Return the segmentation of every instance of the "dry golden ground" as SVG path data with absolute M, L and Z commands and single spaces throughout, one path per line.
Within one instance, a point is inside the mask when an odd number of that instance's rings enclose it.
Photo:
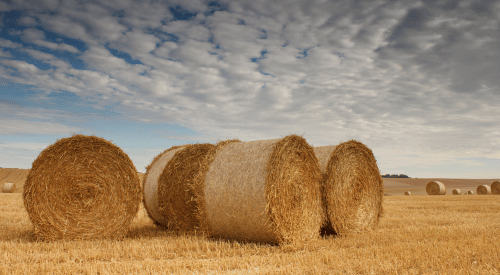
M 276 246 L 250 243 L 246 244 L 221 240 L 206 239 L 202 236 L 185 236 L 155 226 L 142 208 L 133 223 L 131 233 L 122 241 L 59 241 L 47 243 L 35 242 L 32 233 L 32 227 L 24 208 L 21 194 L 0 194 L 0 274 L 204 274 L 500 274 L 500 196 L 384 196 L 384 214 L 377 229 L 371 232 L 357 235 L 340 237 L 333 236 L 298 245 Z

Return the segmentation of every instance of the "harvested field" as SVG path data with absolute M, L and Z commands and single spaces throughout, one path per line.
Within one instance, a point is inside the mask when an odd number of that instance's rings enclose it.
M 142 206 L 137 217 L 132 221 L 132 229 L 123 240 L 104 240 L 44 242 L 35 241 L 28 216 L 24 209 L 21 194 L 0 194 L 0 249 L 2 256 L 0 263 L 0 274 L 219 274 L 440 274 L 498 274 L 500 270 L 500 246 L 492 245 L 500 242 L 500 196 L 403 196 L 401 192 L 399 196 L 384 197 L 384 214 L 375 230 L 362 234 L 344 237 L 332 236 L 298 244 L 279 246 L 255 243 L 242 243 L 183 234 L 155 226 Z
M 486 184 L 490 184 L 496 179 L 455 179 L 433 178 L 383 178 L 384 186 L 384 193 L 386 196 L 401 195 L 406 191 L 412 192 L 412 195 L 427 195 L 426 190 L 426 185 L 431 181 L 439 181 L 443 183 L 447 188 L 452 189 L 459 189 L 464 193 L 468 193 L 468 191 L 475 193 L 478 185 Z M 451 193 L 447 193 L 445 196 L 452 195 Z

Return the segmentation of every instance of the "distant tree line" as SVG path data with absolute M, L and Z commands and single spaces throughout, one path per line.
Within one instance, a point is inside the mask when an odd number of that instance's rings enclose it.
M 397 175 L 395 174 L 389 175 L 391 174 L 385 174 L 387 175 L 382 175 L 383 178 L 410 178 L 410 177 L 404 174 Z

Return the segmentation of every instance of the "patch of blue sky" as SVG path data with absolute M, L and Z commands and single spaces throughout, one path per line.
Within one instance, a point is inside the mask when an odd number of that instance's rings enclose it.
M 267 50 L 263 50 L 263 52 L 262 50 L 260 54 L 262 55 L 260 57 L 252 58 L 251 57 L 251 62 L 257 63 L 260 61 L 258 60 L 264 59 L 266 58 Z
M 168 8 L 174 17 L 174 21 L 183 20 L 190 20 L 196 16 L 197 14 L 198 13 L 188 11 L 181 6 L 178 5 L 176 6 Z
M 221 3 L 217 1 L 212 1 L 208 3 L 208 10 L 204 12 L 204 15 L 207 16 L 214 14 L 217 11 L 226 11 L 228 8 L 227 4 Z
M 106 44 L 105 46 L 112 55 L 118 58 L 125 60 L 127 63 L 135 65 L 136 64 L 144 64 L 139 60 L 133 59 L 128 53 L 121 51 L 111 47 L 109 47 L 109 44 Z

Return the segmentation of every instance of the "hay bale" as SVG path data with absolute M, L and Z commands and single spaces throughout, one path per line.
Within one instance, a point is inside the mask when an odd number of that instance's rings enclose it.
M 383 182 L 374 156 L 372 152 L 367 146 L 360 142 L 353 140 L 341 143 L 337 146 L 329 146 L 315 147 L 314 152 L 318 159 L 323 176 L 322 185 L 322 196 L 325 214 L 324 228 L 330 228 L 337 234 L 344 234 L 360 232 L 370 230 L 375 227 L 378 223 L 383 211 L 382 203 L 383 201 Z
M 460 189 L 454 189 L 452 192 L 453 195 L 461 195 L 461 193 L 462 193 Z
M 198 144 L 188 145 L 176 152 L 170 161 L 165 166 L 158 180 L 158 199 L 159 213 L 164 220 L 167 227 L 173 229 L 188 232 L 200 229 L 200 224 L 197 216 L 197 212 L 199 207 L 198 203 L 201 199 L 195 199 L 196 196 L 194 186 L 196 177 L 202 168 L 203 162 L 207 154 L 211 152 L 215 145 L 206 143 L 204 144 Z
M 492 194 L 499 195 L 500 195 L 500 181 L 496 181 L 491 184 L 491 190 Z
M 176 152 L 182 149 L 185 145 L 179 146 L 174 146 L 157 155 L 153 160 L 146 168 L 146 172 L 143 179 L 143 203 L 145 208 L 148 215 L 155 223 L 160 225 L 167 226 L 167 222 L 162 216 L 159 212 L 158 197 L 158 183 L 160 176 L 168 162 L 172 159 Z
M 5 193 L 14 193 L 16 188 L 16 187 L 15 183 L 10 182 L 6 182 L 8 183 L 5 183 L 2 189 L 2 192 Z
M 34 162 L 24 185 L 23 196 L 24 204 L 34 228 L 34 233 L 37 238 L 42 240 L 71 239 L 87 239 L 120 238 L 124 236 L 129 229 L 131 222 L 138 212 L 141 199 L 141 188 L 136 169 L 129 157 L 118 147 L 105 139 L 93 136 L 75 135 L 74 136 L 60 139 L 42 151 Z
M 411 192 L 407 191 L 403 194 L 406 195 L 411 195 Z
M 426 191 L 428 195 L 445 195 L 446 193 L 446 189 L 444 184 L 438 181 L 432 181 L 428 183 L 426 187 Z
M 474 192 L 472 191 L 468 191 L 467 194 L 470 195 L 474 194 Z
M 290 135 L 280 139 L 232 143 L 216 148 L 205 178 L 204 194 L 205 198 L 204 208 L 207 226 L 213 236 L 237 240 L 272 243 L 292 243 L 297 241 L 310 240 L 318 237 L 322 220 L 321 196 L 320 191 L 321 172 L 312 147 L 302 137 L 295 135 Z
M 489 185 L 481 185 L 477 187 L 477 194 L 480 195 L 491 195 L 492 193 L 491 189 Z

